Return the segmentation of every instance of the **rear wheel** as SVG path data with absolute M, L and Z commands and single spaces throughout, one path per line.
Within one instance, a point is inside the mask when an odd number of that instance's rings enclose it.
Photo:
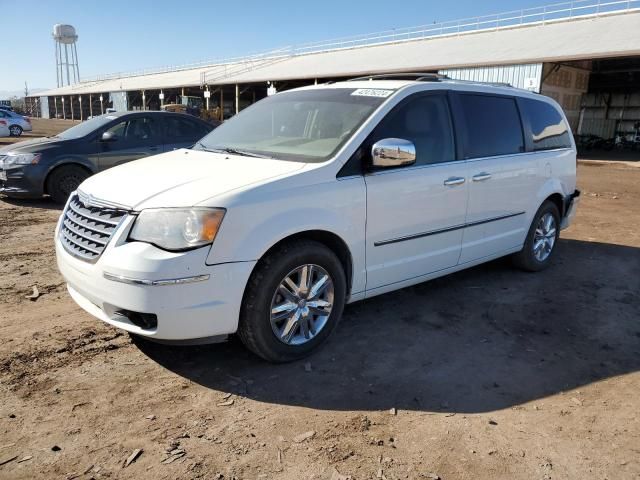
M 335 328 L 342 314 L 346 292 L 346 280 L 344 270 L 337 256 L 323 244 L 309 240 L 296 240 L 282 245 L 262 259 L 251 276 L 244 296 L 238 333 L 245 346 L 261 357 L 272 362 L 286 362 L 305 357 L 326 340 Z
M 69 196 L 90 174 L 85 169 L 76 165 L 67 165 L 59 167 L 51 173 L 47 181 L 47 191 L 56 203 L 65 203 Z
M 11 125 L 9 128 L 10 134 L 11 136 L 18 137 L 23 133 L 23 128 L 18 125 Z
M 552 202 L 547 200 L 541 206 L 535 216 L 528 232 L 526 240 L 523 249 L 513 256 L 514 262 L 518 267 L 531 272 L 539 271 L 547 268 L 553 255 L 560 231 L 560 214 L 556 205 Z

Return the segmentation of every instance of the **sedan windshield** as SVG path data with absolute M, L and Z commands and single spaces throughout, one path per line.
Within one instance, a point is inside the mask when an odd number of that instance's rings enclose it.
M 321 162 L 329 159 L 337 152 L 380 104 L 393 92 L 389 90 L 352 89 L 344 88 L 323 88 L 285 92 L 266 98 L 251 106 L 229 120 L 198 142 L 195 149 L 227 152 L 236 154 L 304 162 Z
M 89 134 L 117 118 L 116 116 L 106 114 L 108 115 L 103 115 L 92 118 L 70 128 L 58 134 L 57 137 L 67 140 L 80 138 Z

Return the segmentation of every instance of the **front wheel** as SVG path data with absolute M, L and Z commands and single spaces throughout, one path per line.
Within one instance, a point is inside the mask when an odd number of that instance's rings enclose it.
M 537 212 L 529 229 L 523 249 L 513 256 L 514 262 L 518 267 L 524 270 L 534 272 L 547 268 L 553 255 L 560 231 L 560 214 L 556 205 L 552 202 L 547 200 L 542 205 Z
M 20 137 L 23 132 L 23 128 L 18 125 L 12 125 L 9 127 L 10 135 L 14 137 Z
M 243 302 L 238 333 L 245 346 L 259 356 L 271 362 L 288 362 L 305 357 L 326 340 L 335 328 L 342 314 L 346 293 L 346 278 L 341 262 L 333 252 L 323 244 L 310 240 L 296 240 L 282 245 L 260 261 L 247 284 Z
M 63 204 L 67 201 L 69 195 L 90 175 L 85 169 L 76 165 L 65 165 L 55 169 L 50 175 L 47 181 L 47 191 L 56 203 Z

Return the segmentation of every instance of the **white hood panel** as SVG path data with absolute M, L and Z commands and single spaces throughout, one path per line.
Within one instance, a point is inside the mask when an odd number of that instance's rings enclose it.
M 82 183 L 79 190 L 96 198 L 126 206 L 136 210 L 144 208 L 179 207 L 193 206 L 210 198 L 252 184 L 257 183 L 295 171 L 305 167 L 303 163 L 213 153 L 183 149 L 145 158 L 112 168 L 91 177 Z

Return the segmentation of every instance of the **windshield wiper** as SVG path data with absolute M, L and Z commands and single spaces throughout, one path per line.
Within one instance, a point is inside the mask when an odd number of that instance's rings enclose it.
M 213 147 L 213 151 L 214 150 L 231 154 L 239 155 L 243 156 L 270 159 L 274 157 L 272 157 L 254 152 L 230 147 Z

